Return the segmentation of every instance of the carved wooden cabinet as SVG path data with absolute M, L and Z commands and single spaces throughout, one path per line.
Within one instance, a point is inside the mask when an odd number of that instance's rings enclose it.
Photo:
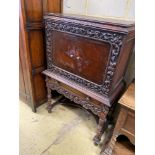
M 46 76 L 46 84 L 48 92 L 48 109 L 50 113 L 52 107 L 51 102 L 51 90 L 55 90 L 62 94 L 76 103 L 81 105 L 85 108 L 91 110 L 95 114 L 99 116 L 99 122 L 94 140 L 98 144 L 101 138 L 102 132 L 103 127 L 106 120 L 107 115 L 112 105 L 118 98 L 122 92 L 125 87 L 124 76 L 130 55 L 133 50 L 134 44 L 134 23 L 125 21 L 96 19 L 92 18 L 88 18 L 81 16 L 68 16 L 60 14 L 47 14 L 44 16 L 44 20 L 46 35 L 46 45 L 47 65 L 47 69 L 43 72 Z

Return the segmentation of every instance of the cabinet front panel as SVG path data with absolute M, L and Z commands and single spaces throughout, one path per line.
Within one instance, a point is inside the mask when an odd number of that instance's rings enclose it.
M 78 36 L 67 33 L 57 31 L 53 31 L 52 34 L 52 64 L 56 66 L 88 80 L 98 84 L 102 84 L 105 76 L 106 67 L 108 62 L 108 59 L 110 51 L 110 44 L 106 42 L 96 41 L 92 39 L 88 39 L 83 37 Z

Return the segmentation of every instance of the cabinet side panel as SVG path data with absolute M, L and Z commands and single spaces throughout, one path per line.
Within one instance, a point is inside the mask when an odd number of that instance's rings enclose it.
M 112 84 L 112 89 L 114 89 L 120 81 L 123 77 L 124 79 L 125 70 L 126 72 L 127 66 L 130 58 L 130 54 L 131 55 L 133 51 L 134 45 L 135 40 L 133 39 L 128 41 L 124 44 L 124 45 L 120 55 L 119 57 L 118 64 L 116 69 L 114 78 Z

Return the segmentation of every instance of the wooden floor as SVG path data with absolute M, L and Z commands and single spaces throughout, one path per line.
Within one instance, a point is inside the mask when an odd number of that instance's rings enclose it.
M 86 113 L 82 110 L 78 108 L 76 108 L 60 105 L 56 106 L 51 114 L 47 113 L 45 109 L 46 105 L 45 104 L 41 106 L 37 109 L 37 113 L 33 113 L 29 107 L 24 103 L 20 101 L 20 149 L 19 155 L 99 155 L 101 150 L 101 145 L 97 146 L 94 145 L 92 139 L 95 134 L 96 130 L 96 122 L 93 116 Z M 123 140 L 118 143 L 115 148 L 114 153 L 116 155 L 134 155 L 134 147 L 130 145 L 127 145 L 127 142 Z

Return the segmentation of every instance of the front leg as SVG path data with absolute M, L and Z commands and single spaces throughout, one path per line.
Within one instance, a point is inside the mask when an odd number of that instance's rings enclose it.
M 96 134 L 94 138 L 93 138 L 95 146 L 96 145 L 98 145 L 100 141 L 103 134 L 103 133 L 105 131 L 105 127 L 104 126 L 108 123 L 106 123 L 107 121 L 106 117 L 107 115 L 103 113 L 102 112 L 99 118 L 99 121 Z M 103 132 L 103 127 L 104 129 L 104 130 Z

